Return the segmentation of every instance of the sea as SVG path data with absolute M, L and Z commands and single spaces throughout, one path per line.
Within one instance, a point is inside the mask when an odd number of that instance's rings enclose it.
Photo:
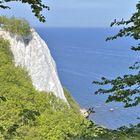
M 56 63 L 58 72 L 62 85 L 68 89 L 73 97 L 78 103 L 82 108 L 87 108 L 94 107 L 95 113 L 90 116 L 90 119 L 94 121 L 97 124 L 106 128 L 112 129 L 116 129 L 122 126 L 128 126 L 131 124 L 136 125 L 134 124 L 140 123 L 139 116 L 140 118 L 140 106 L 129 108 L 124 108 L 124 103 L 118 103 L 114 102 L 108 103 L 105 102 L 108 96 L 104 94 L 95 95 L 95 91 L 100 87 L 91 83 L 94 81 L 100 81 L 101 77 L 105 77 L 111 79 L 121 75 L 126 74 L 132 73 L 133 75 L 136 71 L 129 70 L 128 67 L 132 65 L 136 60 L 140 59 L 140 55 L 136 52 L 130 51 L 130 47 L 138 43 L 130 38 L 118 38 L 117 40 L 105 42 L 107 37 L 114 35 L 118 32 L 119 28 L 44 28 L 36 28 L 37 31 L 47 44 Z

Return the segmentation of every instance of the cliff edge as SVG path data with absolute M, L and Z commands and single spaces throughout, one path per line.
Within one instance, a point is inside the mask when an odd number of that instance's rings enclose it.
M 64 92 L 60 81 L 58 75 L 55 62 L 46 43 L 43 41 L 36 31 L 32 28 L 31 30 L 31 34 L 25 38 L 26 37 L 22 37 L 12 34 L 1 29 L 0 30 L 0 36 L 10 41 L 10 47 L 13 54 L 13 58 L 16 66 L 20 66 L 26 70 L 30 76 L 32 80 L 33 86 L 37 89 L 35 90 L 50 92 L 54 93 L 55 95 L 56 96 L 61 99 L 65 102 L 67 102 L 67 100 L 65 96 L 64 97 Z

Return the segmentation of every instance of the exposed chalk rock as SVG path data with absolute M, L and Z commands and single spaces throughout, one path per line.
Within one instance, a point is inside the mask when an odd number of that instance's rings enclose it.
M 85 117 L 86 119 L 89 115 L 86 109 L 80 109 L 81 115 Z
M 41 91 L 52 92 L 58 97 L 64 101 L 67 102 L 67 101 L 64 95 L 63 89 L 58 76 L 55 62 L 50 53 L 50 51 L 48 47 L 38 34 L 34 29 L 31 29 L 31 35 L 25 38 L 17 36 L 5 31 L 1 30 L 0 31 L 0 35 L 6 39 L 8 39 L 10 42 L 11 50 L 13 54 L 15 63 L 16 66 L 20 66 L 26 69 L 30 76 L 32 80 L 33 85 L 37 90 Z

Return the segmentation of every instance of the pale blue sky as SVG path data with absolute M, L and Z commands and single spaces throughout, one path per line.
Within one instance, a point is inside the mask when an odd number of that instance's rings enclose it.
M 119 19 L 125 18 L 129 18 L 134 11 L 135 10 L 135 6 L 138 0 L 56 0 L 50 1 L 52 0 L 47 0 L 47 4 L 51 7 L 50 11 L 42 12 L 45 14 L 47 21 L 45 24 L 40 23 L 33 15 L 28 5 L 23 5 L 16 2 L 17 3 L 10 3 L 10 4 L 12 8 L 11 10 L 4 10 L 0 9 L 0 15 L 6 15 L 11 16 L 13 15 L 19 17 L 23 17 L 27 19 L 30 23 L 30 24 L 34 26 L 59 27 L 109 27 L 111 21 L 116 18 Z M 44 0 L 45 4 L 46 0 Z

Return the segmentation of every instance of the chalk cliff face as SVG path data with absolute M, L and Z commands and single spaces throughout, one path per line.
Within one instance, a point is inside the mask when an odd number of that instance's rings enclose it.
M 0 35 L 6 39 L 8 39 L 10 42 L 11 50 L 13 54 L 15 63 L 16 66 L 20 66 L 26 69 L 28 72 L 32 80 L 32 82 L 35 88 L 40 91 L 52 92 L 58 97 L 64 101 L 67 102 L 67 101 L 64 95 L 63 89 L 58 76 L 55 62 L 52 57 L 49 49 L 45 42 L 44 42 L 34 29 L 31 29 L 31 35 L 26 38 L 18 37 L 20 36 L 13 35 L 8 32 L 6 32 L 2 30 L 0 30 Z

